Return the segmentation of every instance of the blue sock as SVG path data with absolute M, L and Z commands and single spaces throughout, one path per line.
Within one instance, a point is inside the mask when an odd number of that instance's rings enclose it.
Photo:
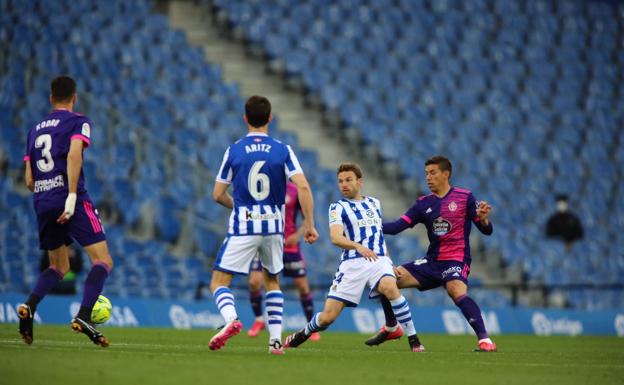
M 394 314 L 397 320 L 401 325 L 403 329 L 409 337 L 417 333 L 413 323 L 409 306 L 407 301 L 402 295 L 400 297 L 394 300 L 390 301 L 392 308 Z
M 312 333 L 321 331 L 326 330 L 329 325 L 325 326 L 320 326 L 319 321 L 319 317 L 321 313 L 317 313 L 310 321 L 306 326 L 304 330 L 305 334 L 308 335 L 312 334 Z
M 267 315 L 268 330 L 270 335 L 270 340 L 274 340 L 276 339 L 281 341 L 283 310 L 283 301 L 284 303 L 283 293 L 279 290 L 273 290 L 267 292 L 265 295 Z
M 222 286 L 216 289 L 213 295 L 214 295 L 215 302 L 220 313 L 224 319 L 225 322 L 228 323 L 238 318 L 235 307 L 235 302 L 234 297 L 231 290 L 228 287 Z

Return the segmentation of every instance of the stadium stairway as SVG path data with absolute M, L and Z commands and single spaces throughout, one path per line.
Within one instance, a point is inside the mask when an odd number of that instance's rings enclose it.
M 242 95 L 263 94 L 271 100 L 274 110 L 279 117 L 280 130 L 297 134 L 301 148 L 313 149 L 318 152 L 319 166 L 333 170 L 340 162 L 352 160 L 365 166 L 365 192 L 370 192 L 380 199 L 384 206 L 384 217 L 391 218 L 400 216 L 413 201 L 414 197 L 399 191 L 400 184 L 392 182 L 392 176 L 383 175 L 384 170 L 374 161 L 362 158 L 363 150 L 351 151 L 349 142 L 335 134 L 335 130 L 328 125 L 321 112 L 312 106 L 296 88 L 290 87 L 287 80 L 270 69 L 272 64 L 265 61 L 221 27 L 218 21 L 219 17 L 209 5 L 181 0 L 168 1 L 166 6 L 171 27 L 185 31 L 189 44 L 203 47 L 207 60 L 221 66 L 224 80 L 238 83 Z M 488 263 L 475 264 L 471 274 L 485 282 L 501 280 L 499 257 L 488 255 Z M 415 231 L 409 231 L 404 234 L 417 237 L 422 247 L 426 249 L 428 242 L 424 227 L 417 227 Z M 479 248 L 480 239 L 474 236 L 471 240 L 475 249 Z
M 297 134 L 302 147 L 318 151 L 320 166 L 333 170 L 341 162 L 354 160 L 362 164 L 366 163 L 365 159 L 358 158 L 352 153 L 345 154 L 345 143 L 330 134 L 323 126 L 321 113 L 305 107 L 303 97 L 300 93 L 286 89 L 280 76 L 267 73 L 266 63 L 247 54 L 243 45 L 224 36 L 208 6 L 199 5 L 186 1 L 169 1 L 169 19 L 171 27 L 185 30 L 189 43 L 203 47 L 208 61 L 222 65 L 224 80 L 238 83 L 242 94 L 248 96 L 259 94 L 267 96 L 272 103 L 274 111 L 279 117 L 280 129 Z M 406 197 L 398 194 L 390 187 L 385 179 L 367 173 L 365 190 L 374 194 L 383 202 L 385 215 L 399 216 L 412 201 Z

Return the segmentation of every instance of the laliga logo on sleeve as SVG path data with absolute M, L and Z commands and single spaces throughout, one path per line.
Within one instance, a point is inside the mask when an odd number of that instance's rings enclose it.
M 453 200 L 448 206 L 448 209 L 452 212 L 456 211 L 458 206 L 457 205 Z
M 81 131 L 82 135 L 88 138 L 90 138 L 90 126 L 87 122 L 83 123 Z

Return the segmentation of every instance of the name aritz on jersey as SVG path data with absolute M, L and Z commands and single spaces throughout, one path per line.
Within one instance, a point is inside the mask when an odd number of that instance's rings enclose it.
M 62 175 L 59 175 L 54 178 L 42 180 L 35 181 L 34 192 L 37 193 L 52 190 L 52 189 L 64 186 L 64 180 Z
M 256 152 L 260 151 L 264 152 L 269 153 L 272 146 L 268 144 L 264 144 L 260 143 L 262 144 L 254 144 L 246 145 L 245 148 L 246 153 Z

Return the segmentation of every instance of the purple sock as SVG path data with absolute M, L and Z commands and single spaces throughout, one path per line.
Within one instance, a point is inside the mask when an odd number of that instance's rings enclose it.
M 90 320 L 91 311 L 98 297 L 102 291 L 104 283 L 109 274 L 109 270 L 107 266 L 101 263 L 98 263 L 93 265 L 87 276 L 85 283 L 83 298 L 78 316 L 83 319 Z
M 250 291 L 250 301 L 253 313 L 254 313 L 255 317 L 261 317 L 262 315 L 262 292 L 258 290 L 259 291 Z
M 455 302 L 456 306 L 460 308 L 464 316 L 475 332 L 479 340 L 486 338 L 488 338 L 488 334 L 486 330 L 479 306 L 476 303 L 472 298 L 467 295 L 461 297 Z
M 26 303 L 31 309 L 34 312 L 38 304 L 49 292 L 63 277 L 63 274 L 58 270 L 53 267 L 49 267 L 49 268 L 43 271 L 39 276 L 35 286 L 31 294 L 27 300 Z
M 313 297 L 311 292 L 305 294 L 300 297 L 300 301 L 305 315 L 308 322 L 311 321 L 311 320 L 314 315 L 313 306 L 314 308 L 313 301 Z
M 384 296 L 380 296 L 381 305 L 382 305 L 384 313 L 385 319 L 385 325 L 389 327 L 393 327 L 397 325 L 397 321 L 393 311 L 392 306 L 389 300 Z

